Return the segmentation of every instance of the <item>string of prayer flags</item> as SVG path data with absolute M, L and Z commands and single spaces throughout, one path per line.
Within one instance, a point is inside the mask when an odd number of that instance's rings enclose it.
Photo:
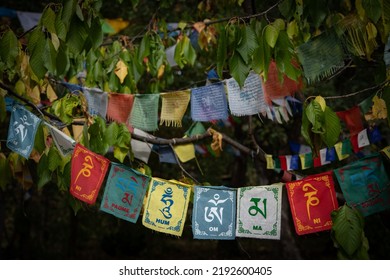
M 46 122 L 45 121 L 45 125 L 48 126 L 51 135 L 57 148 L 60 153 L 62 157 L 65 157 L 71 153 L 72 153 L 76 144 L 76 141 L 66 134 L 60 130 Z
M 113 121 L 115 121 L 119 123 L 125 123 L 129 128 L 129 122 L 128 120 L 132 110 L 134 101 L 134 95 L 130 94 L 114 93 L 110 93 L 108 97 L 108 103 L 107 116 L 108 120 Z
M 181 237 L 184 226 L 190 197 L 191 189 L 189 185 L 181 184 L 164 180 L 157 178 L 152 178 L 149 188 L 145 205 L 145 209 L 142 222 L 144 226 L 153 230 Z
M 209 85 L 191 89 L 191 118 L 195 121 L 206 122 L 216 120 L 224 120 L 228 119 L 227 100 L 224 87 L 222 83 L 216 83 Z
M 334 33 L 324 33 L 312 38 L 308 41 L 297 48 L 297 52 L 299 60 L 303 67 L 304 74 L 309 84 L 311 84 L 324 78 L 328 77 L 344 66 L 344 52 L 340 41 Z
M 167 126 L 182 127 L 182 119 L 187 109 L 190 99 L 190 90 L 183 90 L 185 91 L 180 91 L 165 93 L 161 93 L 162 105 L 160 117 L 160 125 L 164 124 Z
M 136 128 L 146 131 L 153 131 L 157 130 L 158 126 L 158 107 L 160 96 L 160 94 L 136 94 L 135 97 L 130 119 L 132 125 Z
M 236 206 L 236 190 L 230 188 L 209 186 L 205 187 L 199 186 L 194 186 L 194 196 L 192 220 L 193 235 L 195 239 L 222 239 L 226 240 L 235 239 Z
M 111 163 L 111 166 L 106 185 L 100 208 L 103 211 L 130 222 L 136 223 L 140 213 L 145 195 L 150 182 L 150 177 L 143 174 L 135 170 L 118 163 Z
M 280 239 L 281 225 L 282 186 L 282 184 L 274 184 L 276 185 L 264 186 L 255 186 L 239 188 L 237 192 L 237 218 L 236 237 L 245 237 L 267 239 Z
M 108 102 L 108 94 L 100 89 L 96 88 L 89 88 L 83 87 L 82 89 L 85 97 L 87 101 L 87 105 L 89 114 L 93 116 L 97 115 L 103 118 L 104 119 L 106 119 Z
M 367 216 L 384 210 L 390 208 L 390 193 L 389 178 L 385 170 L 380 154 L 377 153 L 363 158 L 346 166 L 334 170 L 337 179 L 347 202 L 350 206 L 355 207 L 365 216 Z
M 320 153 L 320 163 L 321 161 L 320 165 L 322 166 L 328 164 L 330 164 L 330 162 L 331 161 L 327 160 L 327 155 L 328 151 L 327 153 L 328 149 L 326 148 L 324 148 L 319 151 Z
M 225 80 L 228 96 L 229 108 L 232 115 L 238 116 L 255 115 L 265 110 L 265 105 L 264 96 L 262 88 L 260 76 L 257 73 L 251 72 L 245 80 L 243 88 L 241 88 L 234 78 L 232 78 Z
M 331 229 L 332 225 L 331 214 L 332 211 L 338 208 L 338 204 L 334 187 L 334 182 L 332 176 L 332 171 L 306 177 L 304 179 L 286 183 L 288 197 L 296 232 L 299 235 L 307 234 Z
M 137 140 L 132 137 L 131 142 L 132 153 L 134 154 L 134 157 L 146 163 L 148 163 L 149 158 L 152 150 L 152 144 L 142 141 Z M 149 138 L 154 138 L 153 136 L 143 131 L 136 128 L 134 128 L 133 132 L 136 136 L 137 135 Z
M 73 152 L 71 163 L 71 180 L 70 193 L 76 198 L 89 204 L 94 204 L 98 195 L 98 193 L 102 184 L 109 166 L 110 162 L 109 160 L 102 156 L 94 153 L 78 143 L 77 143 Z
M 358 106 L 356 105 L 350 109 L 343 111 L 336 112 L 337 116 L 343 121 L 344 121 L 349 131 L 351 136 L 358 134 L 358 133 L 364 129 L 362 118 L 361 116 L 361 112 Z
M 289 78 L 287 75 L 283 74 L 283 79 L 281 82 L 275 60 L 272 60 L 269 66 L 267 80 L 263 81 L 262 85 L 263 89 L 265 102 L 269 105 L 271 105 L 273 100 L 289 96 L 298 91 L 303 85 L 302 81 L 295 81 Z
M 35 137 L 37 130 L 41 121 L 41 119 L 36 116 L 29 111 L 23 106 L 19 105 L 15 105 L 12 109 L 9 126 L 7 139 L 6 146 L 13 151 L 17 153 L 28 160 L 32 151 L 34 145 Z

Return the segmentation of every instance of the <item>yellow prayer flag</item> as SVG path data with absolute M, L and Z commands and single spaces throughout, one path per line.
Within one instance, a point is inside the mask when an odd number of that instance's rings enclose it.
M 334 145 L 338 158 L 340 161 L 347 158 L 348 156 L 349 158 L 349 154 L 343 154 L 342 151 L 342 147 L 343 143 L 341 142 L 339 142 Z
M 181 162 L 186 162 L 195 158 L 195 148 L 193 143 L 189 143 L 187 144 L 174 146 L 174 150 L 176 154 Z M 186 138 L 186 135 L 185 137 L 182 138 Z
M 270 169 L 274 169 L 275 167 L 274 161 L 272 155 L 266 154 L 266 159 L 267 167 L 265 168 Z
M 390 146 L 385 147 L 383 150 L 382 148 L 382 152 L 386 155 L 389 160 L 390 158 Z
M 188 208 L 189 201 L 191 192 L 191 188 L 181 182 L 180 184 L 157 178 L 152 178 L 148 192 L 146 204 L 142 222 L 145 227 L 161 232 L 178 236 L 181 236 L 183 230 Z

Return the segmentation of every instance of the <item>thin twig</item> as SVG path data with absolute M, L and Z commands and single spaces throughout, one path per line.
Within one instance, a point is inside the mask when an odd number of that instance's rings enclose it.
M 200 185 L 199 181 L 194 178 L 189 172 L 187 172 L 180 162 L 179 158 L 178 157 L 175 152 L 172 144 L 169 144 L 169 146 L 170 146 L 175 157 L 177 163 L 182 171 L 189 177 L 197 184 Z

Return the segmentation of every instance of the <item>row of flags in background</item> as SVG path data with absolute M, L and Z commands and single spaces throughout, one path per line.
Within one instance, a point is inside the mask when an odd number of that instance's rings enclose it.
M 27 31 L 34 27 L 38 24 L 41 17 L 42 13 L 31 12 L 27 11 L 21 11 L 8 8 L 4 7 L 0 7 L 0 17 L 17 18 L 19 21 L 24 31 Z M 111 35 L 115 34 L 126 28 L 129 24 L 129 21 L 124 20 L 120 18 L 116 19 L 105 19 L 102 23 L 102 29 L 104 33 Z
M 168 180 L 147 176 L 125 165 L 112 162 L 106 158 L 89 150 L 49 124 L 45 123 L 49 128 L 56 144 L 63 155 L 65 151 L 72 154 L 71 163 L 71 176 L 70 193 L 78 199 L 90 205 L 96 204 L 99 192 L 104 188 L 104 192 L 100 205 L 100 210 L 130 222 L 136 223 L 142 214 L 142 224 L 149 229 L 181 237 L 188 213 L 189 205 L 192 205 L 192 228 L 194 239 L 232 239 L 239 237 L 270 239 L 280 239 L 281 231 L 281 215 L 283 183 L 263 186 L 249 186 L 236 189 L 223 186 L 200 186 L 190 185 L 174 180 Z M 390 208 L 390 188 L 389 179 L 383 164 L 383 156 L 377 152 L 335 170 L 313 175 L 285 184 L 292 216 L 297 234 L 302 235 L 331 229 L 331 212 L 339 207 L 335 191 L 335 177 L 348 204 L 355 207 L 365 216 Z M 12 150 L 25 157 L 29 157 L 34 141 L 34 137 L 41 120 L 22 106 L 15 104 L 11 115 L 7 145 Z M 390 146 L 382 150 L 389 159 Z
M 182 119 L 190 105 L 192 121 L 206 122 L 218 120 L 228 120 L 229 114 L 236 116 L 262 115 L 280 123 L 287 122 L 294 113 L 298 112 L 301 102 L 291 96 L 295 91 L 297 84 L 293 87 L 287 87 L 288 83 L 284 83 L 285 91 L 281 92 L 279 87 L 270 86 L 278 83 L 269 78 L 265 83 L 258 74 L 251 72 L 247 78 L 242 89 L 233 78 L 199 87 L 180 91 L 150 94 L 132 94 L 108 93 L 96 88 L 79 87 L 73 84 L 62 83 L 74 93 L 82 92 L 87 100 L 88 112 L 92 115 L 98 115 L 102 118 L 127 124 L 129 128 L 133 127 L 146 131 L 154 131 L 158 129 L 158 125 L 181 127 Z M 160 98 L 161 100 L 161 112 L 159 116 Z

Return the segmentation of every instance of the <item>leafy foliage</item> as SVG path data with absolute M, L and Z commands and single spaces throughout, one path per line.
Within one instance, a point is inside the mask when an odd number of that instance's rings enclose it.
M 332 212 L 332 220 L 333 224 L 331 234 L 335 247 L 338 248 L 338 257 L 341 259 L 369 259 L 368 251 L 369 247 L 368 241 L 364 233 L 364 218 L 358 210 L 347 205 L 345 205 L 336 210 Z
M 305 104 L 302 116 L 302 122 L 301 131 L 302 135 L 306 141 L 312 148 L 314 151 L 318 151 L 321 147 L 323 142 L 327 147 L 333 146 L 339 140 L 339 136 L 341 132 L 341 126 L 339 118 L 333 110 L 327 106 L 323 97 L 318 96 L 308 104 Z

